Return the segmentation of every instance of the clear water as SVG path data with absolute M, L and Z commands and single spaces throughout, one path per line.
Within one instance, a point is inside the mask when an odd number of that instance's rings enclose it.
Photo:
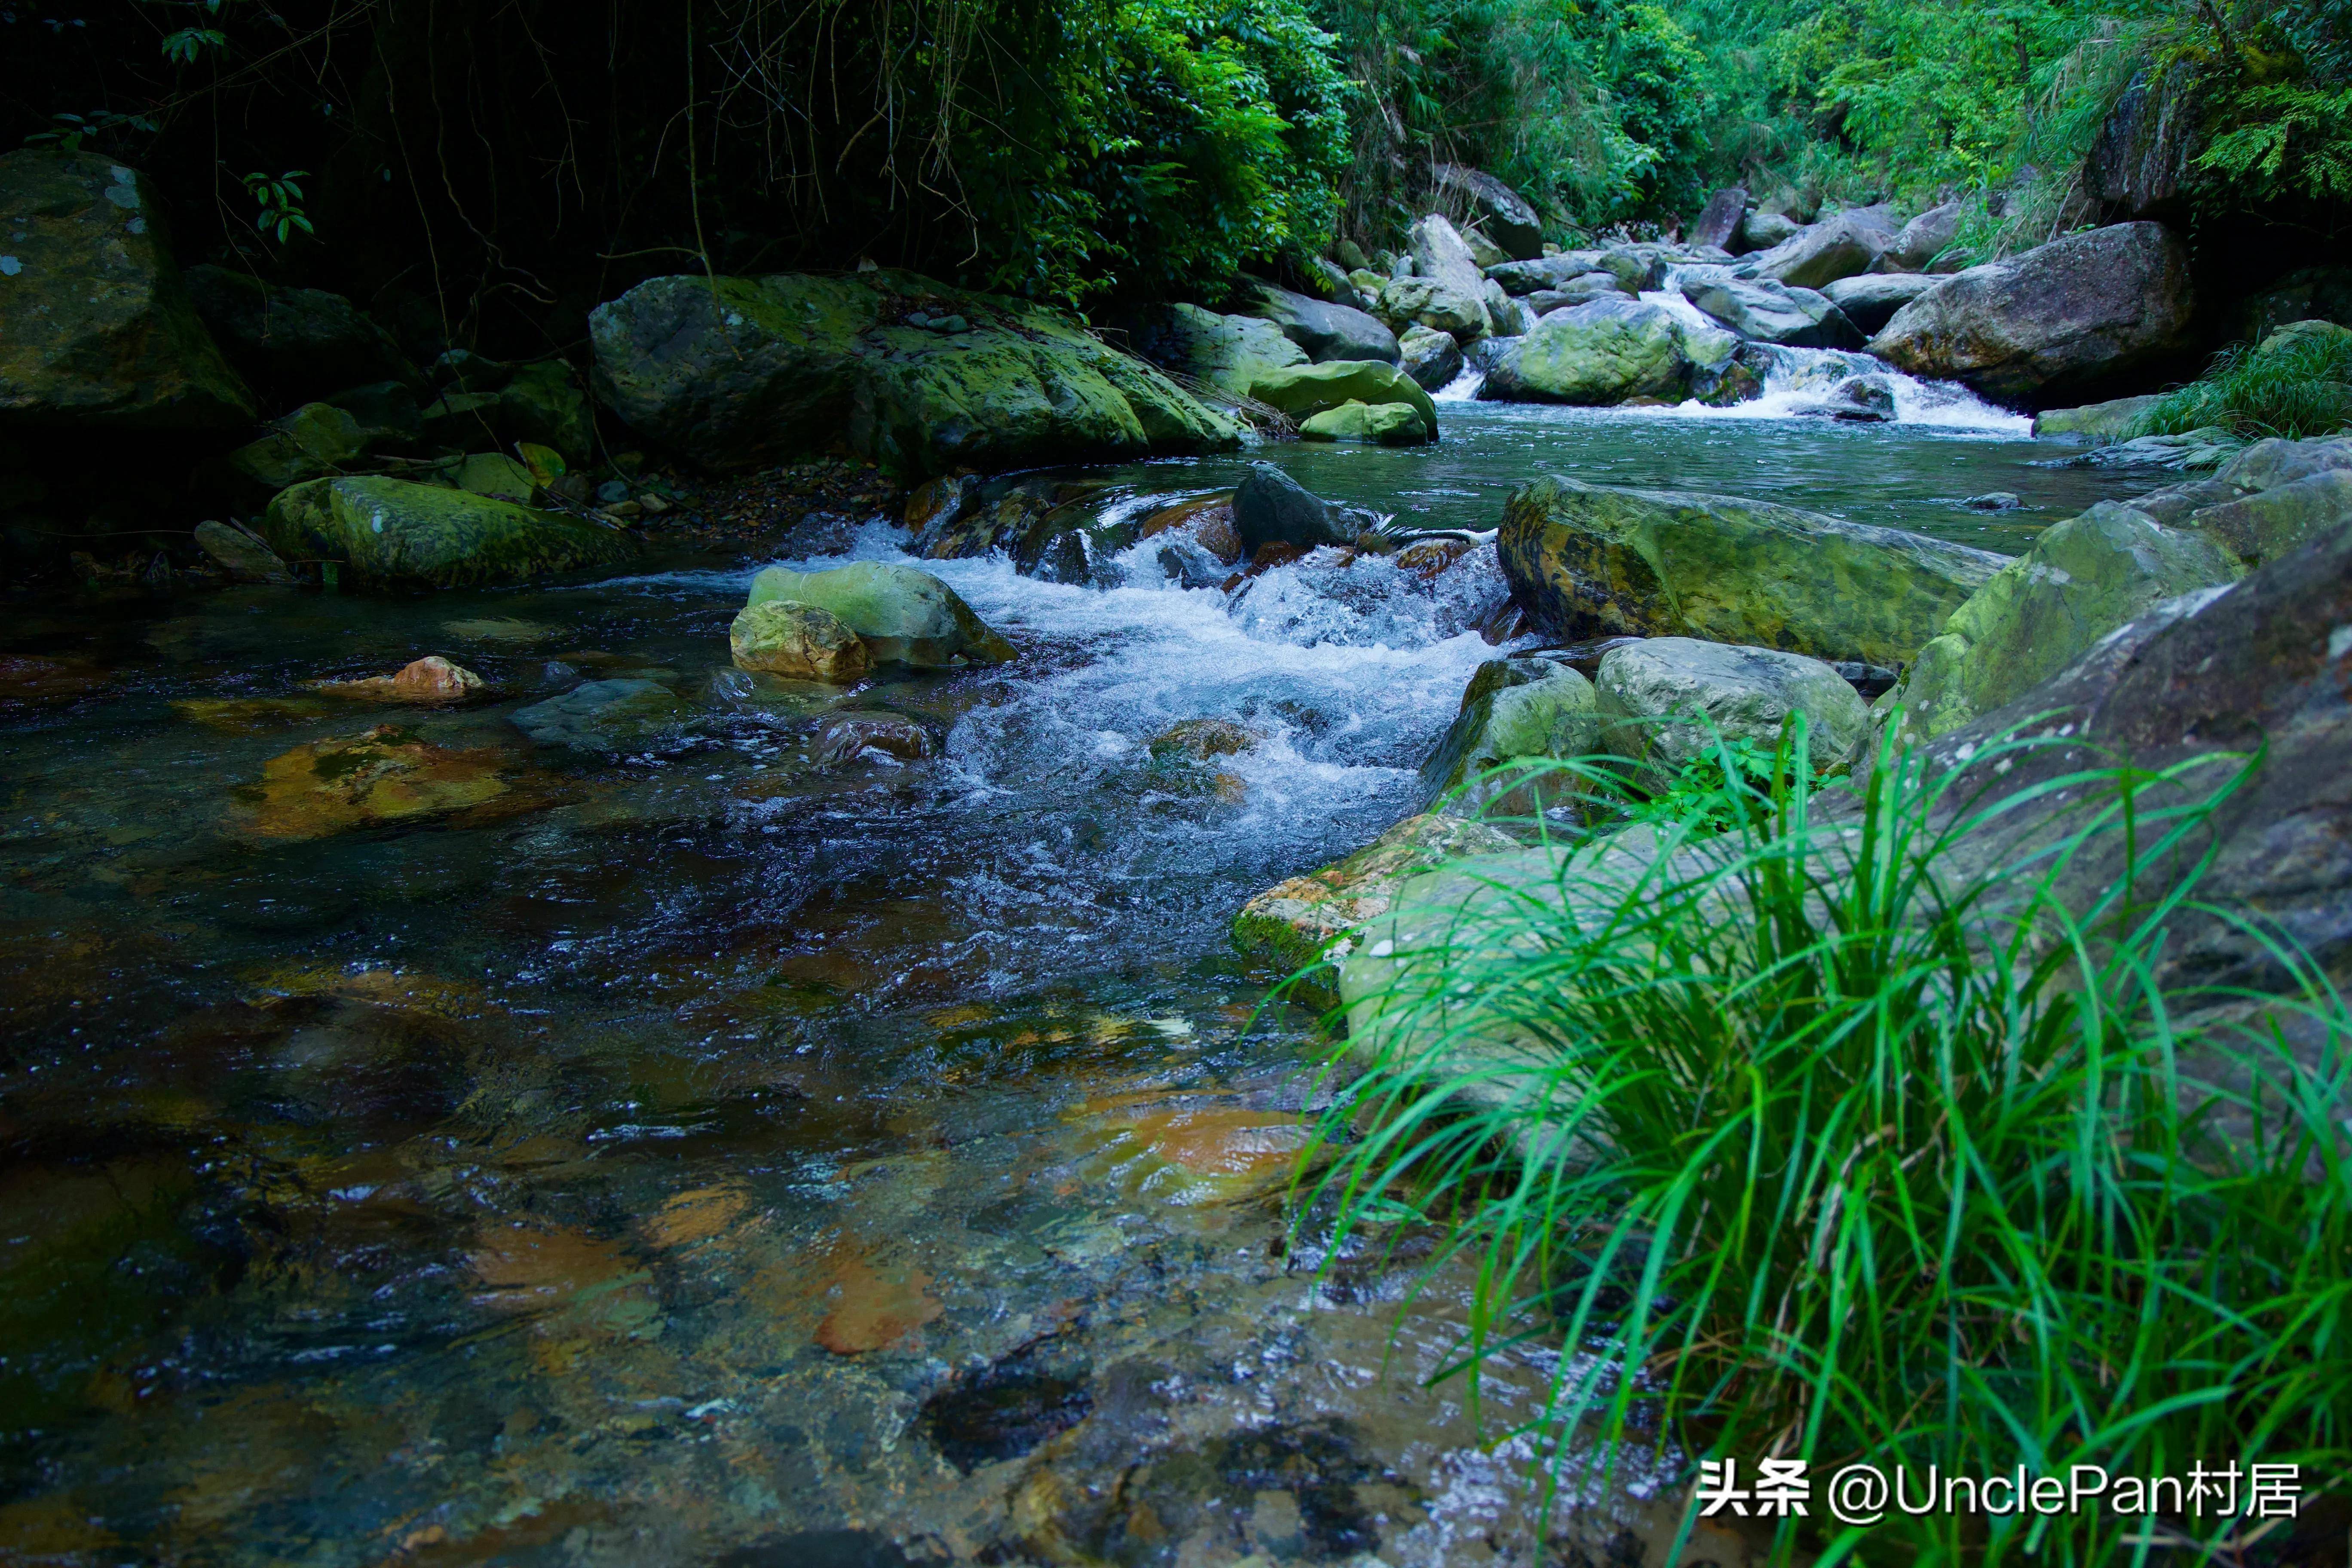
M 831 705 L 730 676 L 724 632 L 757 561 L 651 557 L 624 576 L 496 592 L 370 598 L 258 589 L 18 608 L 0 646 L 7 812 L 0 836 L 0 1555 L 68 1563 L 856 1563 L 1094 1555 L 1123 1563 L 1227 1563 L 1255 1550 L 1311 1561 L 1532 1561 L 1534 1516 L 1497 1435 L 1528 1414 L 1548 1363 L 1538 1349 L 1496 1373 L 1480 1422 L 1454 1385 L 1421 1389 L 1460 1321 L 1457 1278 L 1404 1310 L 1403 1271 L 1285 1251 L 1283 1194 L 1318 1047 L 1227 948 L 1226 923 L 1246 896 L 1355 848 L 1412 807 L 1412 773 L 1487 648 L 1442 601 L 1387 567 L 1271 573 L 1238 602 L 1168 584 L 1142 549 L 1109 591 L 1036 583 L 991 561 L 937 568 L 1023 653 L 1007 669 L 887 679 Z M 1535 471 L 1756 495 L 2009 549 L 2128 478 L 2022 468 L 2032 443 L 1925 427 L 1482 406 L 1448 407 L 1444 441 L 1416 452 L 1294 446 L 1263 451 L 1316 489 L 1445 528 L 1492 528 L 1507 487 Z M 453 776 L 496 779 L 499 794 L 437 816 L 357 822 L 321 813 L 336 745 L 382 722 Z M 532 745 L 509 716 L 582 677 L 652 679 L 677 694 L 682 724 L 602 756 Z M 307 691 L 309 681 L 384 672 L 432 652 L 479 672 L 494 698 L 458 710 L 383 710 Z M 843 709 L 911 716 L 943 739 L 936 759 L 822 761 L 822 727 Z M 1230 484 L 1241 458 L 1102 469 L 1106 507 Z M 1652 1533 L 1672 1511 L 1638 1478 L 1554 1534 Z M 1198 765 L 1154 760 L 1153 738 L 1202 717 L 1243 725 L 1249 749 Z M 1984 520 L 1953 503 L 1995 488 L 2021 492 L 2029 510 Z

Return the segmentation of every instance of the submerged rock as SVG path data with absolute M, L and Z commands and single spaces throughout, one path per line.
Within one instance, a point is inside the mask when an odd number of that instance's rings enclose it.
M 1801 713 L 1809 724 L 1811 754 L 1817 767 L 1843 757 L 1865 731 L 1870 714 L 1861 697 L 1840 671 L 1822 660 L 1769 648 L 1709 642 L 1683 637 L 1663 637 L 1622 643 L 1603 655 L 1593 689 L 1607 750 L 1648 763 L 1668 777 L 1723 742 L 1775 745 L 1789 715 Z
M 141 174 L 96 153 L 24 150 L 0 156 L 0 238 L 10 264 L 0 275 L 0 416 L 16 425 L 111 425 L 177 428 L 222 428 L 250 423 L 257 412 L 251 394 L 197 316 L 166 243 L 152 188 Z
M 320 479 L 292 487 L 271 500 L 261 528 L 272 546 L 289 560 L 334 562 L 372 584 L 414 582 L 449 587 L 505 582 L 625 559 L 636 548 L 625 533 L 595 523 L 453 489 L 380 477 Z
M 1517 595 L 1550 631 L 1572 640 L 1615 635 L 1696 637 L 1891 667 L 1907 661 L 1955 609 L 2006 563 L 2001 556 L 1901 531 L 1849 522 L 1777 505 L 1689 492 L 1634 490 L 1548 476 L 1517 490 L 1507 504 L 1497 546 Z
M 1986 397 L 2020 406 L 2046 407 L 2154 364 L 2186 347 L 2193 303 L 2188 257 L 2179 241 L 2158 225 L 2136 222 L 2071 236 L 2008 259 L 1960 272 L 1901 309 L 1871 343 L 1871 351 L 1914 376 L 1960 381 Z
M 1016 657 L 1011 646 L 983 624 L 953 590 L 935 576 L 908 565 L 864 561 L 825 572 L 801 573 L 772 566 L 754 576 L 746 611 L 780 601 L 824 610 L 861 640 L 876 663 L 896 662 L 933 668 L 959 662 L 1000 664 Z
M 531 740 L 543 745 L 606 753 L 657 749 L 677 740 L 693 711 L 661 683 L 638 678 L 583 681 L 561 694 L 513 712 L 511 721 Z
M 2098 640 L 2163 601 L 2234 581 L 2242 569 L 2227 552 L 2196 531 L 2164 527 L 2125 503 L 2103 502 L 2043 531 L 2028 552 L 2000 571 L 1950 616 L 1942 634 L 1923 647 L 1900 694 L 1906 733 L 1919 740 L 1944 733 L 2006 703 L 2077 660 Z
M 966 468 L 1010 468 L 1050 462 L 1207 451 L 1238 445 L 1239 430 L 1143 362 L 1108 347 L 1057 312 L 1008 298 L 965 293 L 913 274 L 885 270 L 847 279 L 667 277 L 646 281 L 590 314 L 599 396 L 635 429 L 709 468 L 741 469 L 841 446 L 901 476 L 922 477 Z
M 736 616 L 729 632 L 733 662 L 743 670 L 845 686 L 861 679 L 872 668 L 872 655 L 859 637 L 830 611 L 815 605 L 784 601 L 774 601 L 750 605 Z
M 279 841 L 310 839 L 356 829 L 428 820 L 489 805 L 509 794 L 505 756 L 494 749 L 455 751 L 433 745 L 395 726 L 379 726 L 359 734 L 300 745 L 265 763 L 259 785 L 242 793 L 246 813 L 242 829 L 248 838 Z
M 898 762 L 921 761 L 937 755 L 940 749 L 937 735 L 919 721 L 895 712 L 845 712 L 829 719 L 818 731 L 812 752 L 819 765 L 835 765 L 871 755 Z

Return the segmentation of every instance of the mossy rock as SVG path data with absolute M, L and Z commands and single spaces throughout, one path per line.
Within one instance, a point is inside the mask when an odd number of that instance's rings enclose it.
M 2000 555 L 1897 530 L 1851 522 L 1769 503 L 1689 492 L 1619 489 L 1548 476 L 1518 489 L 1507 502 L 1496 545 L 1514 592 L 1545 626 L 1565 638 L 1681 636 L 1891 667 L 1907 662 L 1964 602 L 2007 563 Z
M 896 563 L 861 562 L 824 572 L 801 573 L 776 566 L 761 571 L 752 581 L 746 609 L 774 603 L 796 604 L 826 611 L 862 640 L 877 662 L 898 662 L 919 667 L 942 667 L 958 661 L 1002 664 L 1016 657 L 1011 646 L 987 626 L 947 584 L 930 574 Z
M 1199 403 L 1158 371 L 1098 342 L 1068 318 L 1019 300 L 958 290 L 909 273 L 876 271 L 853 280 L 781 275 L 758 279 L 677 277 L 652 279 L 591 313 L 597 395 L 635 429 L 711 469 L 742 469 L 844 447 L 905 477 L 1223 449 L 1239 444 L 1239 426 Z
M 1320 363 L 1282 368 L 1266 373 L 1253 383 L 1249 395 L 1299 421 L 1353 401 L 1367 405 L 1402 404 L 1422 415 L 1433 440 L 1439 425 L 1433 400 L 1400 366 L 1378 361 L 1332 361 Z
M 1594 686 L 1581 673 L 1565 665 L 1538 657 L 1489 660 L 1480 666 L 1466 687 L 1456 717 L 1421 768 L 1422 796 L 1430 808 L 1462 816 L 1485 812 L 1509 816 L 1530 816 L 1570 792 L 1553 781 L 1475 783 L 1490 770 L 1524 759 L 1562 759 L 1586 755 L 1599 749 L 1599 726 Z
M 1387 446 L 1423 445 L 1432 439 L 1432 431 L 1416 408 L 1403 403 L 1367 404 L 1352 399 L 1339 406 L 1311 416 L 1300 424 L 1300 435 L 1306 439 L 1322 441 L 1354 441 Z
M 1511 358 L 1511 391 L 1519 398 L 1588 405 L 1611 405 L 1639 398 L 1678 402 L 1688 387 L 1691 372 L 1683 323 L 1664 308 L 1635 300 L 1604 298 L 1549 314 L 1520 340 Z
M 27 149 L 0 156 L 0 210 L 8 219 L 4 243 L 11 264 L 0 276 L 0 418 L 16 425 L 100 425 L 162 428 L 220 428 L 248 425 L 257 412 L 251 394 L 199 319 L 169 250 L 152 186 L 138 173 L 100 154 Z
M 273 422 L 266 436 L 230 453 L 225 460 L 229 468 L 270 493 L 311 479 L 338 473 L 367 455 L 371 435 L 350 412 L 325 403 L 310 403 Z
M 262 533 L 288 560 L 334 562 L 367 584 L 417 583 L 455 587 L 508 582 L 625 559 L 635 549 L 628 535 L 597 524 L 457 489 L 379 477 L 320 479 L 289 488 L 272 500 L 262 521 Z
M 2109 501 L 2047 529 L 2027 553 L 2002 569 L 1949 616 L 1943 633 L 1923 647 L 1901 692 L 1906 731 L 1916 739 L 1933 738 L 2000 707 L 2074 663 L 2103 637 L 2163 601 L 2234 581 L 2243 570 L 2229 552 L 2199 532 L 2164 527 L 2127 505 Z
M 797 679 L 810 679 L 835 685 L 852 684 L 868 672 L 874 658 L 863 640 L 835 615 L 823 607 L 784 600 L 770 600 L 749 605 L 738 614 L 729 630 L 733 664 L 744 670 Z

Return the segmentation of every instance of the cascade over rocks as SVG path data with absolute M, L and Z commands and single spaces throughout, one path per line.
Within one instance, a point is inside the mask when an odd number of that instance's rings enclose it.
M 2007 563 L 1993 553 L 1892 529 L 1853 523 L 1769 503 L 1695 493 L 1606 488 L 1563 477 L 1545 477 L 1517 489 L 1507 502 L 1496 543 L 1516 595 L 1545 629 L 1570 641 L 1607 636 L 1689 637 L 1888 667 L 1906 662 L 1942 628 L 1948 616 Z
M 253 396 L 199 319 L 169 250 L 152 188 L 142 174 L 96 153 L 24 150 L 0 156 L 0 239 L 9 265 L 0 270 L 0 422 L 13 426 L 125 426 L 153 428 L 215 429 L 249 424 L 257 414 Z
M 2158 225 L 2135 222 L 2068 237 L 2004 261 L 1969 268 L 1903 307 L 1870 343 L 1870 351 L 1916 377 L 1958 380 L 1988 398 L 2033 409 L 2051 406 L 2163 361 L 2186 346 L 2193 303 L 2188 258 L 2179 241 Z
M 1008 468 L 1051 462 L 1227 449 L 1239 443 L 1238 429 L 1141 361 L 1108 347 L 1056 311 L 1012 299 L 963 292 L 905 272 L 879 271 L 843 279 L 784 274 L 758 278 L 666 277 L 646 281 L 590 313 L 597 395 L 635 430 L 711 469 L 743 469 L 841 446 L 898 474 L 922 477 L 963 468 Z

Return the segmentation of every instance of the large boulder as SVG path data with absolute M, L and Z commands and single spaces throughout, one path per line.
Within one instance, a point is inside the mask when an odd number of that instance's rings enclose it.
M 1855 689 L 1837 670 L 1820 659 L 1770 648 L 1674 637 L 1622 642 L 1603 654 L 1593 686 L 1605 748 L 1669 776 L 1725 742 L 1774 745 L 1789 715 L 1802 714 L 1809 726 L 1811 755 L 1822 763 L 1843 758 L 1866 730 L 1870 711 Z
M 1682 323 L 1664 308 L 1629 299 L 1603 298 L 1550 313 L 1518 341 L 1517 345 L 1490 374 L 1481 395 L 1495 400 L 1549 401 L 1587 405 L 1611 405 L 1635 400 L 1678 402 L 1687 390 L 1690 367 Z
M 1968 268 L 1902 308 L 1872 342 L 1870 351 L 1916 376 L 1960 381 L 1989 398 L 2038 410 L 2164 362 L 2187 342 L 2193 302 L 2187 253 L 2178 239 L 2158 225 L 2135 222 L 2070 236 L 2010 259 Z
M 1003 663 L 1016 657 L 1009 643 L 988 627 L 954 591 L 937 577 L 908 565 L 877 562 L 859 562 L 826 572 L 804 573 L 770 566 L 754 576 L 745 608 L 750 611 L 775 602 L 800 605 L 824 611 L 859 637 L 876 663 L 898 662 L 918 667 L 944 667 L 957 662 Z
M 1518 303 L 1532 313 L 1537 321 L 1557 310 L 1566 309 L 1599 299 L 1632 297 L 1620 286 L 1614 274 L 1601 269 L 1569 277 L 1556 288 L 1549 288 L 1519 298 Z
M 1455 718 L 1422 765 L 1420 782 L 1424 806 L 1456 815 L 1530 816 L 1554 799 L 1574 793 L 1557 780 L 1481 777 L 1496 768 L 1521 760 L 1578 758 L 1598 751 L 1601 734 L 1593 682 L 1570 666 L 1537 655 L 1483 662 L 1467 685 Z
M 169 250 L 152 186 L 137 172 L 95 153 L 25 150 L 0 156 L 0 420 L 14 426 L 98 425 L 215 429 L 249 424 L 257 413 L 252 395 L 198 318 Z
M 1749 193 L 1742 186 L 1734 185 L 1714 191 L 1684 237 L 1692 246 L 1708 246 L 1732 251 L 1741 234 Z
M 733 663 L 743 670 L 834 684 L 849 684 L 866 675 L 872 665 L 872 655 L 862 639 L 831 611 L 812 605 L 784 600 L 771 600 L 749 605 L 736 616 L 729 631 Z
M 1892 529 L 1845 521 L 1779 505 L 1697 493 L 1618 489 L 1547 476 L 1513 492 L 1496 542 L 1516 595 L 1544 627 L 1570 641 L 1601 636 L 1690 637 L 1890 667 L 1907 662 L 1962 603 L 2006 563 L 1993 553 Z
M 1463 238 L 1445 217 L 1432 213 L 1416 221 L 1408 231 L 1408 242 L 1416 279 L 1433 280 L 1454 293 L 1483 301 L 1486 277 Z
M 1520 297 L 1562 287 L 1568 279 L 1592 272 L 1609 270 L 1601 265 L 1601 252 L 1586 250 L 1494 266 L 1486 269 L 1486 278 L 1501 285 L 1508 295 Z
M 553 572 L 616 562 L 635 552 L 635 542 L 618 529 L 459 490 L 382 477 L 317 479 L 283 490 L 269 503 L 260 529 L 277 552 L 291 561 L 331 563 L 365 584 L 461 586 L 517 581 Z
M 636 431 L 714 470 L 750 468 L 840 447 L 905 476 L 1228 448 L 1239 443 L 1238 429 L 1141 361 L 1108 347 L 1064 315 L 1024 301 L 956 290 L 912 274 L 880 270 L 851 279 L 667 277 L 648 280 L 590 313 L 598 396 Z
M 280 405 L 313 399 L 362 384 L 400 381 L 422 387 L 422 380 L 387 332 L 344 297 L 324 290 L 272 286 L 246 271 L 204 264 L 186 269 L 188 292 L 199 316 L 246 379 L 262 396 Z
M 1313 364 L 1278 368 L 1261 374 L 1251 384 L 1249 395 L 1298 421 L 1353 400 L 1367 404 L 1402 403 L 1421 413 L 1433 439 L 1438 427 L 1435 405 L 1425 391 L 1394 363 L 1373 361 L 1334 361 Z
M 1748 258 L 1743 268 L 1753 268 L 1752 277 L 1784 284 L 1792 289 L 1819 289 L 1832 282 L 1870 270 L 1895 237 L 1855 214 L 1843 214 L 1807 227 L 1770 249 Z
M 1955 200 L 1932 207 L 1908 221 L 1882 253 L 1876 266 L 1879 270 L 1889 272 L 1926 272 L 1935 264 L 1939 254 L 1956 240 L 1966 208 Z
M 2338 468 L 2305 475 L 2241 498 L 2200 509 L 2190 514 L 2189 523 L 2234 557 L 2251 565 L 2278 558 L 2309 539 L 2352 520 L 2352 471 Z
M 1685 298 L 1699 310 L 1746 339 L 1798 347 L 1858 349 L 1864 341 L 1863 334 L 1826 296 L 1811 289 L 1795 288 L 1773 281 L 1744 281 L 1716 271 L 1690 276 L 1680 284 Z
M 2000 570 L 1949 617 L 1943 633 L 1923 647 L 1899 694 L 1906 733 L 1918 739 L 1942 734 L 2003 705 L 2075 662 L 2101 638 L 2167 600 L 2234 581 L 2243 569 L 2231 555 L 2199 531 L 2166 527 L 2123 503 L 2104 502 L 2044 531 L 2028 552 Z
M 1938 279 L 1927 275 L 1910 272 L 1881 273 L 1854 275 L 1828 284 L 1820 292 L 1865 337 L 1882 330 L 1897 310 L 1937 285 Z
M 1308 353 L 1271 321 L 1255 316 L 1221 314 L 1181 302 L 1140 324 L 1130 333 L 1134 347 L 1149 361 L 1233 396 L 1246 396 L 1255 378 L 1266 371 L 1310 363 Z
M 1465 362 L 1460 348 L 1452 335 L 1415 324 L 1400 336 L 1401 367 L 1424 391 L 1434 392 L 1450 384 L 1461 372 Z
M 1486 334 L 1491 321 L 1482 288 L 1467 290 L 1434 278 L 1412 276 L 1392 279 L 1383 287 L 1377 304 L 1383 318 L 1402 328 L 1413 324 L 1449 334 L 1465 345 Z
M 1533 207 L 1509 186 L 1489 174 L 1452 163 L 1439 163 L 1433 171 L 1433 184 L 1437 190 L 1457 195 L 1467 201 L 1478 226 L 1492 242 L 1512 258 L 1538 258 L 1543 253 L 1541 221 Z
M 1349 306 L 1315 299 L 1255 280 L 1248 285 L 1255 315 L 1270 321 L 1315 362 L 1375 360 L 1394 363 L 1400 354 L 1394 332 L 1376 316 Z

